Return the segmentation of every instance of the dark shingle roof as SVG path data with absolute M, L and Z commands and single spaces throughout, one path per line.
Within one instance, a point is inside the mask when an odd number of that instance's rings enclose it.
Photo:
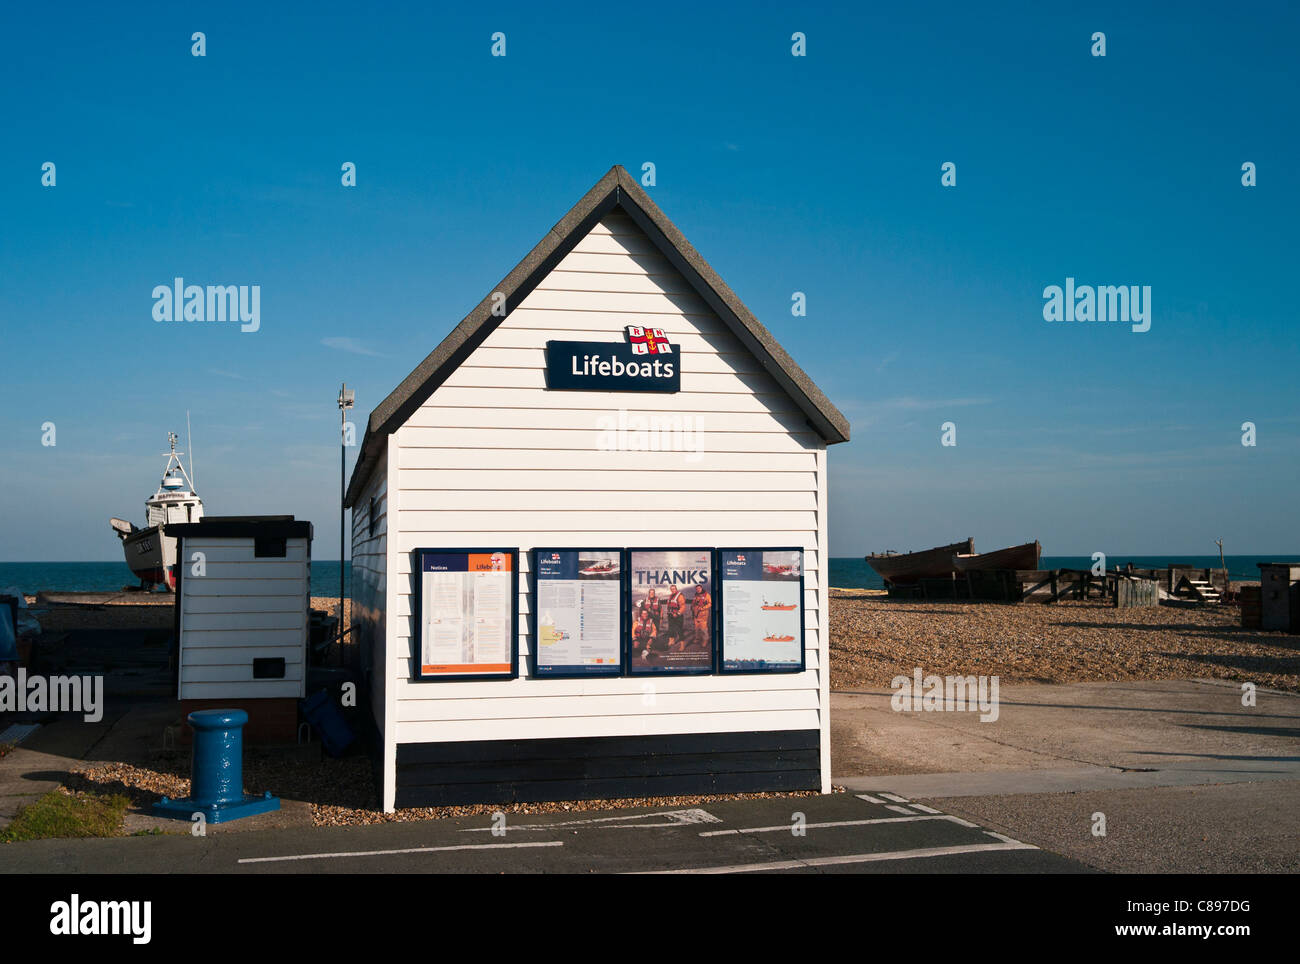
M 656 205 L 627 170 L 616 164 L 549 232 L 370 415 L 358 459 L 345 497 L 345 506 L 352 506 L 385 444 L 387 436 L 400 427 L 501 322 L 504 316 L 492 314 L 495 293 L 504 294 L 508 315 L 607 213 L 617 208 L 629 215 L 778 383 L 801 408 L 810 424 L 829 445 L 849 440 L 849 423 Z

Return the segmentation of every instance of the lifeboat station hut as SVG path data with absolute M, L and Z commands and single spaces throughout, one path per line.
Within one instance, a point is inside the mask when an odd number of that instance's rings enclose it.
M 455 804 L 814 789 L 830 791 L 827 448 L 850 438 L 848 422 L 622 167 L 607 173 L 371 413 L 344 501 L 352 510 L 352 620 L 377 732 L 383 809 Z

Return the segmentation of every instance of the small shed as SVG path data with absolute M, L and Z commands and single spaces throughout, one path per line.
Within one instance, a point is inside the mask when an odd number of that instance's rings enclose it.
M 305 694 L 310 618 L 310 570 L 312 525 L 289 516 L 210 516 L 198 522 L 168 527 L 178 539 L 175 618 L 178 653 L 177 662 L 178 696 L 186 714 L 198 709 L 240 708 L 249 714 L 245 737 L 252 742 L 291 742 L 296 738 L 297 703 Z
M 1265 630 L 1279 630 L 1291 633 L 1300 632 L 1300 563 L 1295 562 L 1283 563 L 1257 563 L 1261 575 L 1260 602 L 1261 628 Z
M 352 509 L 352 629 L 360 646 L 378 740 L 383 809 L 459 803 L 830 788 L 827 448 L 849 439 L 849 423 L 622 166 L 603 177 L 371 413 L 344 502 Z

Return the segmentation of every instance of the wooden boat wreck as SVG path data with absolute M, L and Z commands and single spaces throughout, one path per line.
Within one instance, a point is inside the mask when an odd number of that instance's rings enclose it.
M 1041 545 L 1035 541 L 1030 543 L 979 554 L 955 554 L 952 560 L 953 568 L 959 573 L 995 570 L 1038 570 L 1041 556 Z
M 950 578 L 954 572 L 953 558 L 959 555 L 974 556 L 973 537 L 960 542 L 911 553 L 874 553 L 866 556 L 865 561 L 880 575 L 887 585 L 909 585 L 918 583 L 921 579 L 935 579 Z

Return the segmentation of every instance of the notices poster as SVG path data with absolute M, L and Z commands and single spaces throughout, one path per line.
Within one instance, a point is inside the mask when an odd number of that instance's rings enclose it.
M 415 552 L 419 580 L 417 590 L 417 622 L 420 678 L 514 678 L 517 650 L 515 636 L 517 549 L 461 551 L 421 550 Z
M 667 673 L 710 673 L 713 668 L 713 622 L 712 549 L 688 550 L 630 550 L 628 575 L 630 616 L 628 667 L 632 674 Z
M 721 611 L 720 630 L 722 671 L 727 672 L 801 671 L 804 667 L 804 642 L 802 549 L 777 550 L 720 550 Z
M 616 676 L 621 674 L 622 571 L 620 550 L 537 549 L 534 553 L 535 672 L 538 677 L 591 676 Z

